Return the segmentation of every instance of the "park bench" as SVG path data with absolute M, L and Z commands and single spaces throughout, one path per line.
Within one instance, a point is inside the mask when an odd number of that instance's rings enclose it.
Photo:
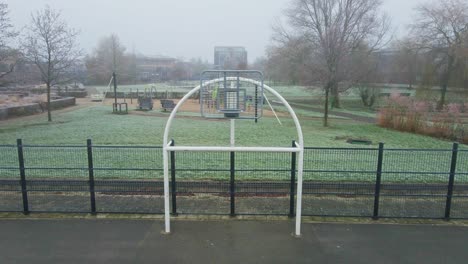
M 161 106 L 166 113 L 167 110 L 172 111 L 175 107 L 176 105 L 173 100 L 162 99 L 161 101 L 160 99 L 161 105 Z

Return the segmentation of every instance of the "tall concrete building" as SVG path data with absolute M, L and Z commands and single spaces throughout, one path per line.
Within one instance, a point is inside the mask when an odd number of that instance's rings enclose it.
M 247 69 L 248 62 L 247 57 L 247 52 L 245 48 L 237 46 L 219 46 L 214 48 L 214 63 L 215 69 L 221 69 L 242 70 Z

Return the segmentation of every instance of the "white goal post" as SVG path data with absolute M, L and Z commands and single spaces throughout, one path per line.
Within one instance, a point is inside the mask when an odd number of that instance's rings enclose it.
M 301 233 L 302 199 L 303 171 L 304 143 L 303 135 L 300 123 L 294 111 L 287 101 L 277 92 L 272 88 L 258 81 L 249 78 L 227 77 L 227 81 L 234 81 L 238 80 L 256 85 L 263 85 L 264 88 L 279 99 L 287 109 L 294 121 L 297 132 L 298 141 L 295 147 L 234 147 L 233 136 L 234 123 L 232 119 L 231 123 L 231 146 L 222 147 L 210 146 L 170 146 L 169 138 L 169 134 L 173 120 L 182 104 L 201 89 L 200 85 L 194 88 L 190 91 L 180 100 L 172 111 L 167 121 L 163 138 L 163 154 L 164 176 L 164 194 L 165 226 L 165 233 L 171 233 L 170 224 L 169 175 L 169 151 L 210 151 L 233 152 L 294 152 L 299 153 L 298 158 L 297 189 L 296 204 L 295 235 L 300 237 Z M 225 81 L 224 77 L 205 82 L 204 85 L 209 85 Z

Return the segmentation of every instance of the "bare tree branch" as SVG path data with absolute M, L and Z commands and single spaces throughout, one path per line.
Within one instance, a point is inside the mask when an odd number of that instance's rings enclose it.
M 461 56 L 459 55 L 464 48 L 465 39 L 468 34 L 468 3 L 463 0 L 440 0 L 419 5 L 416 9 L 418 15 L 411 27 L 411 34 L 421 50 L 432 53 L 435 60 L 433 64 L 440 73 L 440 81 L 441 93 L 438 106 L 440 110 L 445 105 L 445 99 L 449 81 Z
M 331 92 L 333 100 L 332 107 L 340 107 L 339 94 L 340 90 L 351 85 L 339 85 L 343 83 L 352 83 L 358 81 L 363 76 L 354 70 L 356 66 L 348 63 L 359 49 L 360 56 L 369 56 L 375 51 L 389 43 L 390 20 L 386 14 L 380 14 L 381 0 L 293 0 L 291 6 L 286 10 L 285 14 L 288 19 L 288 32 L 284 34 L 285 28 L 274 28 L 276 34 L 282 41 L 275 42 L 281 46 L 288 46 L 284 43 L 300 40 L 304 41 L 310 53 L 309 58 L 314 66 L 308 67 L 322 73 L 321 79 L 326 93 L 326 101 L 324 122 L 327 126 L 328 96 Z M 367 49 L 362 49 L 363 45 Z
M 41 80 L 47 85 L 48 121 L 52 121 L 50 105 L 50 91 L 52 86 L 69 81 L 70 71 L 76 66 L 82 55 L 82 51 L 78 48 L 76 39 L 79 33 L 75 30 L 68 27 L 67 23 L 61 18 L 61 13 L 52 9 L 48 6 L 31 15 L 31 23 L 27 29 L 27 33 L 24 37 L 23 43 L 24 55 L 25 59 L 35 64 L 39 70 L 41 75 Z
M 5 82 L 4 78 L 8 75 L 13 72 L 17 63 L 19 59 L 19 52 L 15 49 L 11 47 L 13 42 L 16 38 L 18 36 L 18 32 L 14 30 L 14 28 L 10 21 L 9 14 L 8 5 L 0 1 L 0 64 L 4 66 L 5 70 L 6 71 L 0 72 L 0 79 L 4 84 Z

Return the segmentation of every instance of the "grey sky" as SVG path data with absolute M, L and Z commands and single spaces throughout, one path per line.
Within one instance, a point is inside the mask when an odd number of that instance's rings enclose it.
M 88 52 L 96 46 L 98 39 L 111 33 L 116 33 L 130 52 L 134 46 L 137 52 L 149 55 L 163 55 L 187 59 L 195 57 L 201 57 L 212 62 L 213 58 L 213 47 L 217 45 L 236 45 L 245 46 L 249 54 L 249 61 L 252 62 L 255 58 L 263 55 L 271 35 L 271 25 L 275 17 L 280 16 L 282 11 L 291 0 L 114 0 L 5 0 L 9 6 L 11 18 L 18 28 L 25 25 L 29 22 L 31 13 L 47 4 L 56 9 L 61 10 L 64 17 L 71 26 L 82 31 L 79 40 L 82 47 Z M 413 7 L 424 0 L 384 0 L 384 9 L 391 16 L 398 35 L 403 34 L 406 26 L 411 20 L 412 11 Z

